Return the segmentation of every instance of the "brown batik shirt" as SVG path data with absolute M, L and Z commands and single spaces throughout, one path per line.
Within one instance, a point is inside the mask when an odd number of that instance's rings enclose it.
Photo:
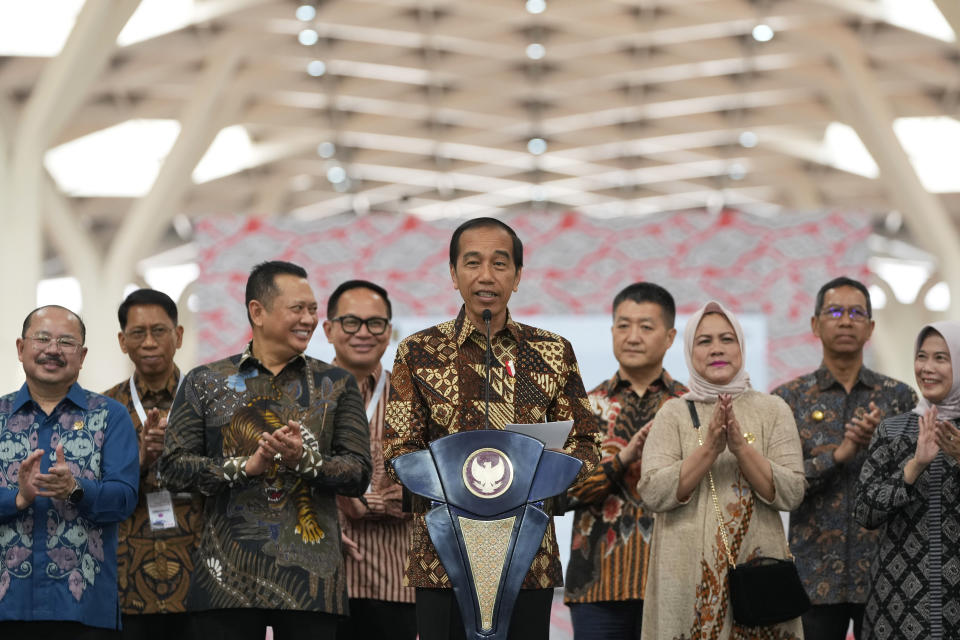
M 309 611 L 346 615 L 347 595 L 335 494 L 362 495 L 371 478 L 369 434 L 361 395 L 350 373 L 302 354 L 290 360 L 276 376 L 255 357 L 249 344 L 242 354 L 195 368 L 187 374 L 173 406 L 159 463 L 160 483 L 172 491 L 196 490 L 205 495 L 204 524 L 187 601 L 190 610 L 249 608 Z M 244 466 L 259 446 L 260 433 L 276 431 L 291 420 L 301 422 L 302 454 L 296 469 L 275 462 L 264 474 L 248 478 Z
M 131 517 L 118 525 L 117 573 L 121 611 L 127 615 L 184 612 L 190 573 L 193 569 L 192 556 L 198 540 L 201 526 L 202 498 L 199 494 L 176 494 L 173 498 L 174 514 L 177 526 L 169 529 L 152 530 L 147 505 L 147 495 L 158 490 L 155 464 L 141 468 L 138 503 Z M 157 407 L 163 416 L 168 413 L 173 402 L 180 376 L 177 368 L 159 391 L 150 390 L 139 374 L 134 374 L 134 384 L 145 412 Z M 144 427 L 135 408 L 128 379 L 110 388 L 103 394 L 118 401 L 126 407 L 139 437 Z
M 398 456 L 426 448 L 433 440 L 460 431 L 484 429 L 485 425 L 484 397 L 486 336 L 466 316 L 463 307 L 457 318 L 410 336 L 399 344 L 393 371 L 391 394 L 387 409 L 384 439 L 384 455 L 389 473 L 394 474 L 389 462 Z M 599 460 L 599 435 L 597 418 L 591 412 L 572 347 L 568 341 L 553 333 L 514 322 L 508 315 L 506 327 L 492 336 L 490 424 L 499 430 L 509 423 L 532 423 L 572 419 L 574 423 L 563 452 L 584 461 L 577 482 L 590 473 Z M 416 513 L 406 572 L 407 583 L 414 587 L 451 587 L 428 534 L 422 508 Z M 522 587 L 529 589 L 553 588 L 562 585 L 562 573 L 552 519 Z

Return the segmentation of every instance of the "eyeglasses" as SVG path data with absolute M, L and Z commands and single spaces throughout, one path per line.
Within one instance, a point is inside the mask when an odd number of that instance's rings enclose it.
M 332 319 L 331 322 L 340 322 L 343 331 L 348 334 L 356 334 L 364 324 L 371 335 L 381 335 L 386 331 L 390 321 L 388 318 L 380 317 L 373 317 L 362 319 L 353 315 L 344 315 Z
M 55 343 L 59 351 L 63 353 L 77 353 L 83 344 L 75 338 L 64 336 L 57 338 L 43 334 L 38 335 L 29 337 L 33 344 L 35 350 L 39 352 L 45 351 L 51 343 Z
M 866 322 L 869 318 L 868 312 L 861 307 L 857 306 L 852 307 L 834 306 L 829 306 L 821 310 L 821 315 L 834 320 L 840 320 L 845 313 L 852 322 L 859 323 Z
M 136 345 L 141 343 L 146 339 L 148 332 L 153 338 L 158 343 L 173 333 L 173 329 L 163 325 L 156 325 L 149 328 L 149 330 L 139 327 L 128 332 L 124 332 L 127 342 Z

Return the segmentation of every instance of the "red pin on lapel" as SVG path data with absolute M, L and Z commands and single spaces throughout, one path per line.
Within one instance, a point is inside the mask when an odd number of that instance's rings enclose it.
M 508 373 L 511 377 L 515 377 L 515 369 L 514 362 L 512 359 L 506 361 L 505 366 Z

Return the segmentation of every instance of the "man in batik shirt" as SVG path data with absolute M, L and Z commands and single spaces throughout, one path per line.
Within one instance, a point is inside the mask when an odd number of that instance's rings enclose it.
M 863 365 L 863 350 L 874 329 L 869 291 L 861 282 L 841 276 L 823 285 L 818 292 L 811 327 L 823 346 L 823 362 L 818 370 L 786 383 L 771 392 L 783 398 L 793 410 L 803 446 L 805 472 L 808 488 L 802 505 L 790 515 L 790 544 L 799 572 L 813 606 L 803 617 L 804 637 L 819 640 L 844 640 L 851 620 L 858 640 L 867 596 L 870 563 L 876 552 L 876 532 L 863 529 L 853 516 L 857 482 L 873 432 L 883 418 L 909 411 L 916 403 L 916 394 L 905 384 L 872 371 Z
M 492 218 L 479 218 L 464 223 L 454 232 L 450 246 L 450 275 L 465 304 L 457 318 L 410 336 L 399 345 L 393 371 L 391 398 L 387 407 L 384 452 L 387 465 L 397 456 L 427 448 L 430 442 L 454 432 L 484 428 L 485 354 L 487 347 L 483 310 L 491 312 L 491 360 L 490 427 L 500 429 L 509 423 L 532 423 L 559 420 L 575 421 L 563 450 L 584 462 L 578 480 L 590 473 L 598 460 L 599 436 L 570 343 L 556 334 L 514 322 L 506 306 L 519 284 L 523 262 L 521 241 L 507 224 Z M 418 504 L 406 574 L 408 585 L 416 587 L 417 628 L 421 640 L 463 637 L 464 628 L 449 580 L 428 535 L 424 518 L 425 507 Z M 526 640 L 547 640 L 553 589 L 562 584 L 561 567 L 552 519 L 516 601 L 509 636 Z
M 586 480 L 568 490 L 568 508 L 574 508 L 572 543 L 566 578 L 565 600 L 570 607 L 575 638 L 579 640 L 640 638 L 647 561 L 654 516 L 646 513 L 636 491 L 643 445 L 655 414 L 668 399 L 682 395 L 687 388 L 673 380 L 663 367 L 663 358 L 675 338 L 675 303 L 669 292 L 654 283 L 633 283 L 618 293 L 613 302 L 613 351 L 619 366 L 617 374 L 588 393 L 591 406 L 601 422 L 603 459 Z
M 267 626 L 272 626 L 275 640 L 334 637 L 338 617 L 347 613 L 347 598 L 335 497 L 337 493 L 360 496 L 370 482 L 371 468 L 368 427 L 356 381 L 346 372 L 303 354 L 318 323 L 317 303 L 301 266 L 275 260 L 255 266 L 247 282 L 246 303 L 254 337 L 243 352 L 189 371 L 173 405 L 159 464 L 160 484 L 171 491 L 198 491 L 205 495 L 204 525 L 186 605 L 193 613 L 197 638 L 241 640 L 262 640 Z
M 189 578 L 193 568 L 192 556 L 199 536 L 203 500 L 199 494 L 183 493 L 172 494 L 159 488 L 156 479 L 156 461 L 162 449 L 167 417 L 181 378 L 173 357 L 182 344 L 183 327 L 178 325 L 178 312 L 174 301 L 163 292 L 141 288 L 127 296 L 118 309 L 120 348 L 134 364 L 134 374 L 103 393 L 126 406 L 138 434 L 140 467 L 139 500 L 132 516 L 120 524 L 118 547 L 118 579 L 124 638 L 135 640 L 179 638 L 191 633 L 190 618 L 185 609 Z M 157 518 L 152 518 L 148 500 L 152 505 Z

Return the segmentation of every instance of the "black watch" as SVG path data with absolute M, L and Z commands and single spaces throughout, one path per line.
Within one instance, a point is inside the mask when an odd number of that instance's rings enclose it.
M 83 487 L 80 485 L 79 481 L 75 480 L 75 486 L 68 496 L 67 501 L 73 505 L 76 505 L 83 499 L 84 493 Z

